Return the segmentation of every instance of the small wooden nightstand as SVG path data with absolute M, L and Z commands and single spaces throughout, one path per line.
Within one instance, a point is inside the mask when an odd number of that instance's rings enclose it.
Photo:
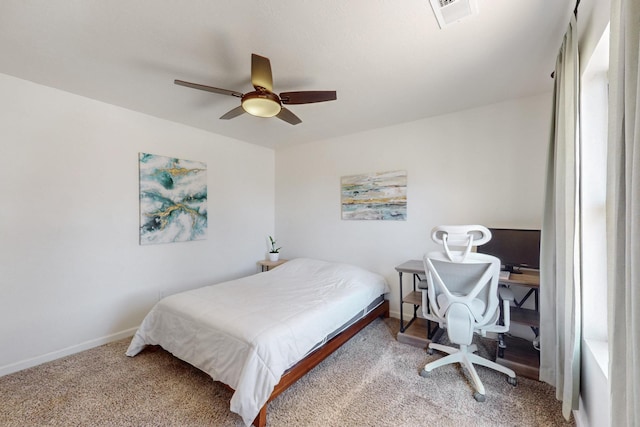
M 261 270 L 262 272 L 267 271 L 269 271 L 269 269 L 274 268 L 288 261 L 288 260 L 285 259 L 281 259 L 277 261 L 264 260 L 258 261 L 257 264 L 261 266 Z

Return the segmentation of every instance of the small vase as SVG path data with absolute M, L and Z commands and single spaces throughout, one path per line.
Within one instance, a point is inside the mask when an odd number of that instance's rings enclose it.
M 273 262 L 278 261 L 279 257 L 279 253 L 269 253 L 269 260 Z

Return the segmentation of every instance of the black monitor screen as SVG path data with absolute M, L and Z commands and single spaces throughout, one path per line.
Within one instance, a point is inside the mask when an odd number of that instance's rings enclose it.
M 476 248 L 478 252 L 492 255 L 500 259 L 504 270 L 510 271 L 514 272 L 514 267 L 521 267 L 535 269 L 539 269 L 540 245 L 540 230 L 510 229 L 489 228 L 492 234 L 492 239 L 487 243 Z

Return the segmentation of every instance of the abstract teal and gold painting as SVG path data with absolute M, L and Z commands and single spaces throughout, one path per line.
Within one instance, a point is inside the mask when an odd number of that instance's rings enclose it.
M 206 163 L 180 159 L 144 153 L 139 153 L 140 211 L 140 245 L 201 240 L 206 239 L 207 225 L 207 184 Z
M 406 195 L 407 179 L 406 171 L 385 172 L 341 177 L 341 192 L 342 220 L 406 220 L 407 212 L 407 199 Z

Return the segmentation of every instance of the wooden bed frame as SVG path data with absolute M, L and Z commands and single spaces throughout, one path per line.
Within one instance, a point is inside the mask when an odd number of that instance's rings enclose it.
M 254 420 L 253 425 L 257 427 L 266 427 L 266 412 L 268 403 L 273 400 L 299 379 L 320 363 L 346 342 L 374 320 L 379 317 L 389 317 L 389 301 L 385 299 L 382 303 L 364 317 L 345 330 L 334 337 L 321 347 L 311 353 L 283 374 L 280 381 L 275 387 L 271 395 Z

